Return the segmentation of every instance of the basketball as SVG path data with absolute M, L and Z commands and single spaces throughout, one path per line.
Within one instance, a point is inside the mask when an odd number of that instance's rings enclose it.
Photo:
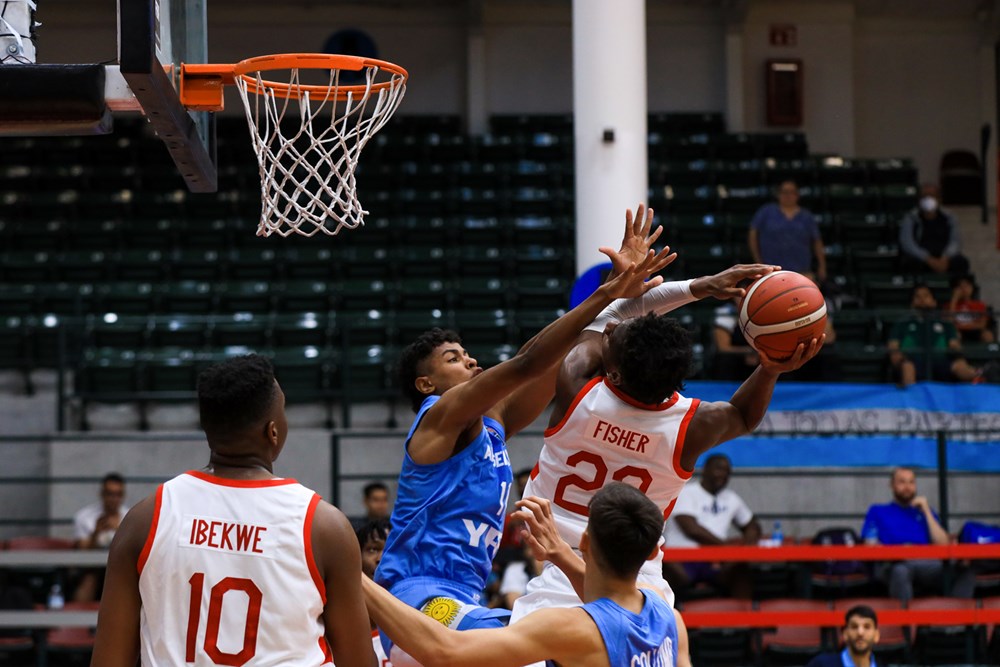
M 758 351 L 775 360 L 787 360 L 792 356 L 800 343 L 808 345 L 813 338 L 818 338 L 824 333 L 827 315 L 824 297 L 817 286 L 807 277 L 793 271 L 776 271 L 761 278 L 751 284 L 739 307 L 739 320 L 740 328 L 748 343 Z

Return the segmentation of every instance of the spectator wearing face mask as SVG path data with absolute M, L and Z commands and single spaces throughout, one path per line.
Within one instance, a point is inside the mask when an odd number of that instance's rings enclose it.
M 953 215 L 940 208 L 940 191 L 936 185 L 930 183 L 921 185 L 921 196 L 918 207 L 906 214 L 901 223 L 899 242 L 902 254 L 902 268 L 909 273 L 931 273 L 957 275 L 967 275 L 969 271 L 969 260 L 961 254 L 958 224 Z

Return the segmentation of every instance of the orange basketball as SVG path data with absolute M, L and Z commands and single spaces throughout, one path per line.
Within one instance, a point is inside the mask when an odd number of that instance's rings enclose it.
M 808 345 L 813 338 L 818 338 L 824 333 L 827 315 L 825 301 L 818 287 L 810 280 L 801 274 L 790 271 L 776 271 L 761 278 L 751 284 L 739 308 L 739 324 L 747 342 L 757 350 L 776 360 L 785 360 L 791 357 L 800 343 Z

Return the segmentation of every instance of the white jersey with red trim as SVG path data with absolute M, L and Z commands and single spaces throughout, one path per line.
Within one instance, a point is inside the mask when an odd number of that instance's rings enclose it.
M 386 655 L 384 648 L 382 645 L 378 629 L 372 631 L 372 637 L 373 647 L 379 667 L 392 667 L 392 664 Z
M 291 479 L 235 481 L 191 470 L 158 487 L 152 526 L 138 563 L 141 606 L 140 625 L 142 666 L 177 665 L 316 666 L 332 662 L 324 631 L 325 588 L 315 564 L 311 546 L 312 519 L 320 496 Z
M 524 496 L 534 495 L 552 500 L 553 516 L 563 539 L 576 548 L 587 525 L 588 505 L 595 492 L 611 481 L 621 481 L 639 488 L 660 508 L 666 518 L 670 513 L 678 495 L 692 473 L 681 469 L 680 458 L 687 427 L 699 404 L 699 399 L 686 398 L 676 393 L 666 402 L 655 405 L 642 404 L 622 393 L 602 377 L 596 377 L 582 388 L 560 422 L 545 431 L 543 448 L 525 489 Z

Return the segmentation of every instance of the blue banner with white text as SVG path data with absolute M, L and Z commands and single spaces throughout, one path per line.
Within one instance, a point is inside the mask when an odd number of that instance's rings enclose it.
M 937 467 L 937 432 L 944 432 L 947 443 L 947 463 L 950 470 L 1000 472 L 1000 386 L 921 383 L 902 390 L 892 385 L 786 383 L 778 382 L 766 417 L 753 435 L 732 441 L 712 450 L 728 454 L 736 467 L 837 467 L 909 465 L 919 467 Z M 738 387 L 736 383 L 691 381 L 682 393 L 708 401 L 727 401 Z

